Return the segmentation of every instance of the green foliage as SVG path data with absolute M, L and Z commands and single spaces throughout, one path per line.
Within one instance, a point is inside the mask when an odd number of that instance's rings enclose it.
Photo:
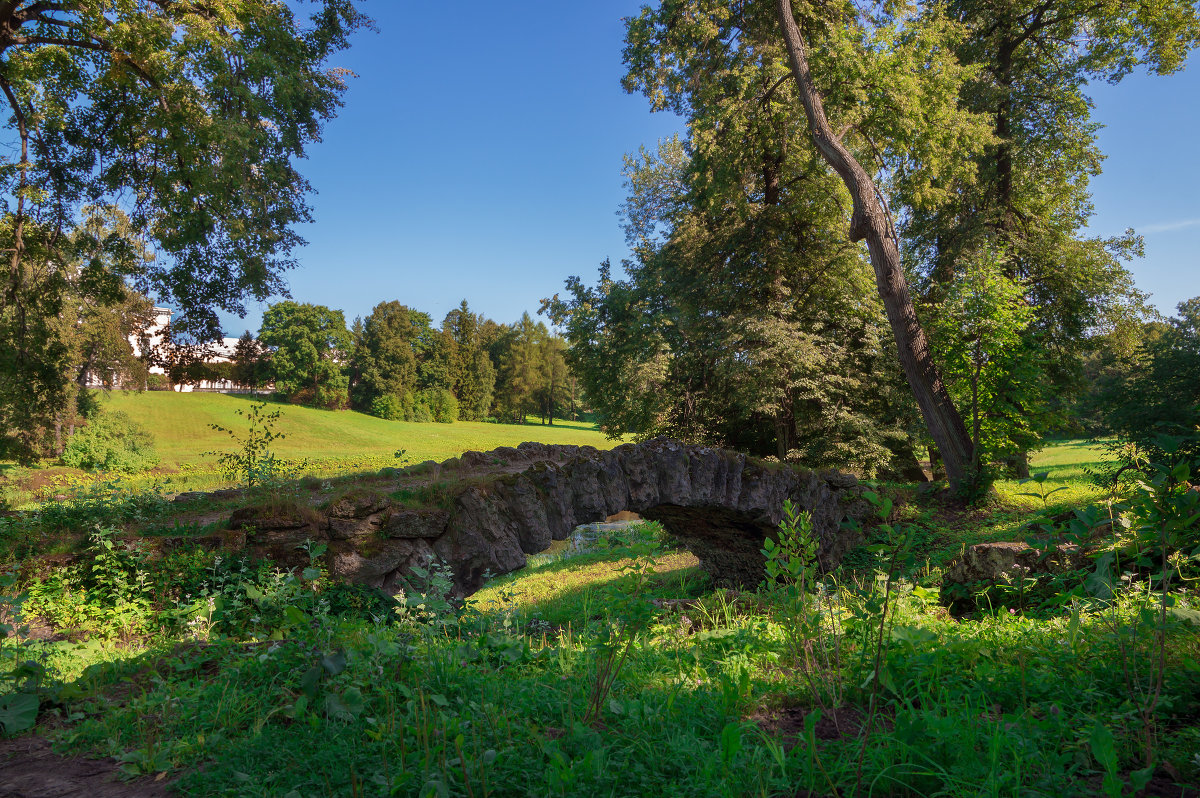
M 0 684 L 7 682 L 7 687 L 0 690 L 0 734 L 14 735 L 33 727 L 41 701 L 38 692 L 39 683 L 45 670 L 37 662 L 21 659 L 28 647 L 28 641 L 22 639 L 28 637 L 29 627 L 23 623 L 22 607 L 27 595 L 15 593 L 17 581 L 15 568 L 0 569 Z
M 999 400 L 1021 408 L 1028 434 L 1041 434 L 1060 425 L 1057 415 L 1079 390 L 1090 337 L 1124 327 L 1147 315 L 1148 307 L 1122 262 L 1141 254 L 1141 239 L 1131 234 L 1106 239 L 1086 236 L 1088 220 L 1093 212 L 1088 181 L 1100 172 L 1103 159 L 1086 87 L 1093 79 L 1117 82 L 1140 66 L 1160 75 L 1181 69 L 1188 51 L 1200 40 L 1200 15 L 1189 0 L 1170 0 L 1148 6 L 1116 2 L 1099 4 L 1062 0 L 1044 3 L 1021 0 L 998 7 L 988 0 L 957 0 L 944 6 L 929 6 L 923 14 L 948 13 L 962 25 L 963 34 L 952 45 L 954 55 L 973 75 L 959 92 L 960 103 L 990 123 L 986 146 L 968 154 L 974 173 L 967 179 L 940 185 L 948 191 L 946 203 L 929 208 L 902 184 L 893 204 L 908 206 L 910 212 L 898 213 L 909 256 L 926 278 L 925 297 L 934 306 L 963 279 L 975 253 L 991 246 L 1006 253 L 1005 275 L 1017 282 L 1031 320 L 1022 333 L 1021 347 L 1035 356 L 1045 390 L 1031 395 L 1029 378 L 997 384 Z M 1087 30 L 1082 40 L 1072 33 Z
M 1160 435 L 1177 436 L 1193 429 L 1200 414 L 1200 296 L 1179 304 L 1176 315 L 1145 338 L 1133 359 L 1133 366 L 1110 385 L 1103 398 L 1108 414 L 1109 423 L 1123 438 L 1136 444 L 1145 456 L 1155 460 L 1169 459 L 1159 441 Z M 1200 447 L 1193 438 L 1182 441 L 1183 453 L 1200 456 Z
M 238 340 L 233 352 L 229 378 L 236 384 L 256 390 L 269 380 L 271 371 L 270 352 L 247 329 Z
M 1023 287 L 1007 275 L 1009 267 L 1003 254 L 986 248 L 959 266 L 960 276 L 948 289 L 928 326 L 941 371 L 971 433 L 975 449 L 977 470 L 1034 449 L 1039 441 L 1038 430 L 1046 427 L 1035 417 L 1047 406 L 1046 381 L 1041 362 L 1042 354 L 1027 335 L 1035 317 L 1033 309 L 1026 304 Z
M 472 313 L 464 299 L 461 306 L 447 314 L 442 325 L 443 334 L 448 337 L 448 376 L 451 390 L 459 403 L 459 419 L 470 421 L 481 421 L 486 419 L 492 405 L 496 379 L 495 368 L 484 346 L 482 330 L 484 320 L 482 316 Z
M 451 392 L 444 388 L 431 388 L 423 391 L 418 396 L 418 401 L 422 401 L 428 408 L 433 421 L 440 423 L 452 423 L 459 418 L 459 405 L 457 400 Z
M 130 486 L 123 477 L 117 477 L 88 483 L 66 493 L 66 498 L 45 503 L 20 522 L 20 526 L 37 529 L 43 532 L 72 532 L 117 524 L 144 523 L 160 517 L 169 503 L 164 496 L 168 489 L 162 480 L 136 488 Z
M 779 532 L 775 541 L 770 538 L 764 540 L 762 552 L 766 560 L 767 584 L 773 588 L 785 585 L 794 586 L 802 592 L 811 587 L 816 569 L 817 540 L 813 534 L 813 527 L 810 512 L 800 510 L 789 500 L 784 500 L 783 509 L 784 516 L 778 525 Z
M 445 388 L 433 388 L 420 391 L 415 394 L 409 392 L 399 396 L 392 394 L 380 396 L 373 400 L 371 407 L 372 415 L 389 420 L 428 423 L 432 422 L 445 423 L 452 423 L 459 418 L 459 405 L 453 394 Z
M 62 456 L 65 465 L 83 469 L 134 473 L 147 470 L 157 465 L 159 461 L 154 449 L 154 439 L 146 429 L 126 413 L 119 411 L 105 411 L 92 418 L 86 425 L 72 436 Z
M 629 279 L 614 280 L 607 262 L 594 289 L 573 276 L 567 283 L 568 298 L 547 303 L 572 345 L 571 362 L 608 433 L 669 434 L 690 441 L 718 443 L 764 455 L 873 475 L 890 464 L 894 451 L 912 448 L 907 429 L 914 425 L 869 267 L 859 250 L 844 240 L 849 200 L 839 178 L 824 168 L 799 108 L 771 6 L 686 0 L 647 7 L 627 22 L 624 87 L 644 94 L 654 109 L 670 109 L 688 120 L 687 137 L 669 139 L 625 159 L 628 198 L 622 209 L 635 259 L 622 265 Z M 888 155 L 916 149 L 923 155 L 948 142 L 963 146 L 978 125 L 954 107 L 953 87 L 964 78 L 955 64 L 944 64 L 940 41 L 954 32 L 899 21 L 862 32 L 828 9 L 811 8 L 814 18 L 832 15 L 813 29 L 824 31 L 814 48 L 831 107 L 846 118 L 837 123 L 867 153 L 871 137 L 888 139 Z M 934 193 L 930 179 L 935 172 L 956 172 L 960 159 L 936 155 L 900 173 Z
M 420 388 L 419 377 L 422 363 L 428 360 L 434 336 L 429 315 L 409 308 L 395 301 L 378 303 L 365 320 L 354 350 L 353 367 L 356 373 L 354 396 L 356 407 L 371 408 L 376 400 L 384 396 L 402 397 L 415 393 Z
M 351 339 L 341 310 L 332 310 L 323 306 L 285 301 L 273 305 L 264 312 L 259 338 L 262 343 L 272 348 L 271 357 L 272 369 L 277 391 L 299 403 L 317 407 L 336 409 L 346 406 L 349 381 L 338 360 L 347 355 L 351 347 Z
M 228 435 L 239 448 L 231 452 L 210 452 L 217 456 L 220 467 L 228 477 L 252 488 L 274 479 L 282 472 L 284 465 L 275 455 L 271 447 L 275 441 L 285 437 L 283 433 L 277 432 L 274 427 L 280 419 L 282 411 L 278 409 L 267 411 L 268 403 L 263 400 L 251 405 L 249 410 L 236 409 L 234 413 L 245 418 L 247 426 L 245 434 L 214 424 L 209 425 L 214 430 Z
M 1034 617 L 1005 611 L 951 619 L 935 599 L 945 541 L 982 518 L 1000 530 L 1011 508 L 992 506 L 946 523 L 870 493 L 878 517 L 855 569 L 808 577 L 812 536 L 793 506 L 773 541 L 798 553 L 775 561 L 810 585 L 739 593 L 708 588 L 692 555 L 658 548 L 663 531 L 647 524 L 590 552 L 539 558 L 459 604 L 444 564 L 432 561 L 410 572 L 400 603 L 367 586 L 336 585 L 327 573 L 330 551 L 314 540 L 300 544 L 304 565 L 288 572 L 266 561 L 174 543 L 156 552 L 114 520 L 126 507 L 118 503 L 72 564 L 23 568 L 35 577 L 0 584 L 0 620 L 19 632 L 0 640 L 0 723 L 32 723 L 31 712 L 54 718 L 40 731 L 73 753 L 116 758 L 126 775 L 167 775 L 182 794 L 438 795 L 731 795 L 998 795 L 1043 793 L 1075 798 L 1145 786 L 1162 791 L 1169 771 L 1184 785 L 1200 776 L 1195 750 L 1200 741 L 1195 575 L 1197 505 L 1184 484 L 1196 471 L 1173 466 L 1142 471 L 1147 498 L 1127 497 L 1119 561 L 1108 600 L 1085 597 Z M 34 622 L 72 641 L 30 641 L 18 629 Z M 166 503 L 143 514 L 159 521 Z M 1090 449 L 1061 447 L 1078 458 Z
M 448 626 L 455 622 L 460 605 L 454 599 L 454 575 L 448 564 L 436 558 L 430 558 L 420 565 L 414 565 L 405 581 L 407 589 L 397 594 L 399 604 L 395 610 L 400 623 L 411 624 Z
M 526 312 L 520 320 L 508 328 L 502 330 L 491 346 L 498 364 L 494 402 L 497 416 L 512 423 L 525 423 L 526 415 L 535 414 L 552 424 L 555 417 L 564 417 L 564 407 L 570 400 L 571 379 L 565 362 L 566 346 L 562 340 L 551 334 L 544 323 L 534 321 Z
M 96 526 L 88 536 L 87 557 L 72 566 L 61 568 L 44 580 L 39 580 L 30 585 L 24 609 L 28 617 L 40 617 L 59 628 L 78 629 L 115 638 L 125 638 L 145 632 L 151 621 L 150 574 L 146 567 L 146 550 L 140 543 L 119 539 L 117 529 Z
M 402 398 L 391 393 L 374 399 L 371 405 L 371 414 L 379 418 L 396 421 L 407 420 L 404 398 L 408 398 L 409 394 Z M 410 409 L 408 414 L 412 414 Z M 411 400 L 409 405 L 411 409 Z
M 255 0 L 219 0 L 209 3 L 88 3 L 53 7 L 14 4 L 3 7 L 0 76 L 11 112 L 3 118 L 9 146 L 0 168 L 4 206 L 0 226 L 0 244 L 7 252 L 0 324 L 0 447 L 24 462 L 60 452 L 62 429 L 70 424 L 77 379 L 85 369 L 106 380 L 134 365 L 126 335 L 112 334 L 136 321 L 125 304 L 132 287 L 176 305 L 180 325 L 208 340 L 220 335 L 217 310 L 242 313 L 247 295 L 261 300 L 281 288 L 281 273 L 295 265 L 290 252 L 302 241 L 293 227 L 309 219 L 308 184 L 293 166 L 337 109 L 345 84 L 339 71 L 324 68 L 329 57 L 347 46 L 350 33 L 368 22 L 348 0 L 323 0 L 307 20 L 287 7 Z

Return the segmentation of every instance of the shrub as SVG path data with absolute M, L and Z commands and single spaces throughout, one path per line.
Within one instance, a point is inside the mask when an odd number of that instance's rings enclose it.
M 390 394 L 377 397 L 372 403 L 370 412 L 374 416 L 388 420 L 404 420 L 404 404 L 401 398 L 395 395 Z
M 238 409 L 233 412 L 247 420 L 247 432 L 243 434 L 216 424 L 208 425 L 215 431 L 226 433 L 239 446 L 238 450 L 230 452 L 205 452 L 217 456 L 221 471 L 230 478 L 241 481 L 249 488 L 268 486 L 281 480 L 295 480 L 300 470 L 306 467 L 305 461 L 287 461 L 277 458 L 270 448 L 270 443 L 287 436 L 273 429 L 281 416 L 281 410 L 277 409 L 267 413 L 268 402 L 264 399 L 251 405 L 248 411 Z
M 159 460 L 154 451 L 153 437 L 140 425 L 125 413 L 118 411 L 101 413 L 72 436 L 61 458 L 66 465 L 82 469 L 116 471 L 131 473 L 147 470 L 158 464 Z
M 405 420 L 418 423 L 430 423 L 434 421 L 433 413 L 426 401 L 424 391 L 416 395 L 408 394 L 407 397 L 410 403 L 406 410 Z
M 459 406 L 456 397 L 448 390 L 444 388 L 431 388 L 420 392 L 418 402 L 425 404 L 428 408 L 433 421 L 441 423 L 452 423 L 458 418 Z
M 371 414 L 384 419 L 424 423 L 436 422 L 445 423 L 453 423 L 458 417 L 458 401 L 451 392 L 443 388 L 430 388 L 415 393 L 407 392 L 402 395 L 390 394 L 378 397 L 371 404 Z
M 155 391 L 163 391 L 170 390 L 170 384 L 166 375 L 162 374 L 156 374 L 152 373 L 147 376 L 146 386 L 148 390 Z
M 318 409 L 337 410 L 346 409 L 349 405 L 348 392 L 343 388 L 322 386 L 318 388 L 308 387 L 286 395 L 287 400 L 290 404 L 306 406 Z

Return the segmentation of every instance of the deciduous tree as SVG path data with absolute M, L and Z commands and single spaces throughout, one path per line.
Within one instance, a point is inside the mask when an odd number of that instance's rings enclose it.
M 278 393 L 293 400 L 319 407 L 340 408 L 347 404 L 348 381 L 343 365 L 352 342 L 341 310 L 332 310 L 324 306 L 285 301 L 270 306 L 264 314 L 259 336 L 260 341 L 271 348 L 272 371 Z
M 1085 228 L 1092 213 L 1089 180 L 1100 173 L 1102 160 L 1086 84 L 1097 79 L 1115 83 L 1137 68 L 1164 75 L 1180 69 L 1200 37 L 1200 13 L 1192 0 L 1135 1 L 1093 0 L 953 0 L 937 8 L 960 23 L 967 32 L 953 48 L 958 59 L 974 71 L 961 90 L 961 103 L 991 122 L 991 143 L 975 153 L 976 179 L 956 185 L 946 202 L 929 207 L 900 194 L 896 200 L 905 207 L 902 229 L 911 266 L 923 279 L 927 313 L 938 313 L 938 304 L 970 267 L 974 253 L 989 247 L 1005 251 L 1007 276 L 1019 282 L 1033 318 L 1025 333 L 1026 346 L 1037 353 L 1043 381 L 1053 388 L 1042 403 L 1029 404 L 1030 397 L 1007 396 L 1013 429 L 1027 424 L 1027 446 L 1037 443 L 1038 433 L 1062 424 L 1061 410 L 1079 390 L 1090 337 L 1144 314 L 1144 300 L 1121 262 L 1140 254 L 1141 242 L 1132 233 L 1107 239 L 1088 235 Z
M 57 320 L 76 295 L 107 301 L 127 285 L 176 307 L 176 328 L 204 339 L 219 338 L 216 309 L 241 313 L 246 296 L 262 299 L 282 289 L 281 273 L 295 264 L 290 253 L 301 240 L 294 226 L 309 219 L 308 184 L 293 166 L 340 104 L 346 71 L 326 68 L 327 58 L 346 46 L 351 31 L 367 22 L 350 0 L 318 0 L 308 20 L 298 19 L 294 5 L 272 0 L 156 0 L 152 2 L 6 0 L 0 3 L 0 101 L 9 109 L 2 122 L 9 146 L 0 161 L 0 243 L 6 265 L 0 299 L 1 382 L 15 390 L 0 390 L 0 433 L 13 453 L 27 459 L 37 455 L 45 434 L 70 404 L 76 362 Z M 122 225 L 102 224 L 94 235 L 78 235 L 96 219 L 119 218 Z

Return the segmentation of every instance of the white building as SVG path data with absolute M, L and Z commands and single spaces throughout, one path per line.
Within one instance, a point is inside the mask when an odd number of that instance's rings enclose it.
M 163 352 L 164 346 L 169 345 L 168 331 L 173 313 L 172 309 L 154 306 L 154 317 L 150 326 L 141 333 L 131 334 L 128 339 L 134 356 L 141 359 L 154 352 Z M 203 362 L 208 363 L 229 363 L 233 361 L 239 338 L 224 337 L 219 341 L 203 344 Z M 227 379 L 201 380 L 196 383 L 184 383 L 173 385 L 175 392 L 207 391 L 214 392 L 244 392 L 245 388 Z M 167 367 L 162 363 L 166 358 L 154 357 L 148 369 L 149 374 L 167 376 Z M 122 387 L 107 384 L 99 375 L 88 373 L 87 386 L 93 388 Z M 273 386 L 262 386 L 257 392 L 273 392 Z M 143 352 L 143 342 L 147 348 Z

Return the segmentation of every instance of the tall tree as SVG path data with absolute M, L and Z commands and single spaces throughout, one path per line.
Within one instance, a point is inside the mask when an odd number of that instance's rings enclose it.
M 1101 159 L 1085 83 L 1099 79 L 1115 83 L 1137 67 L 1163 75 L 1179 70 L 1200 36 L 1200 14 L 1192 0 L 1134 1 L 1100 0 L 954 0 L 939 7 L 967 29 L 954 51 L 961 62 L 974 68 L 975 78 L 963 85 L 962 104 L 991 121 L 991 144 L 976 153 L 977 180 L 956 186 L 948 201 L 932 208 L 898 197 L 908 208 L 902 230 L 914 269 L 923 276 L 928 307 L 931 313 L 982 250 L 1005 251 L 1008 277 L 1019 282 L 1034 318 L 1025 335 L 1027 346 L 1041 353 L 1040 367 L 1056 401 L 1033 404 L 1011 395 L 1008 422 L 1015 428 L 1033 421 L 1032 434 L 1060 423 L 1055 411 L 1078 389 L 1091 331 L 1110 327 L 1143 311 L 1143 300 L 1121 262 L 1140 253 L 1140 241 L 1130 234 L 1108 239 L 1086 236 L 1084 229 L 1092 212 L 1088 182 L 1100 172 Z
M 550 335 L 543 323 L 535 322 L 527 312 L 495 343 L 499 353 L 500 366 L 497 370 L 495 401 L 498 416 L 519 424 L 525 423 L 526 416 L 537 409 L 535 394 L 543 383 L 542 372 L 543 341 Z
M 543 423 L 553 425 L 556 414 L 562 417 L 561 409 L 566 400 L 568 386 L 569 370 L 566 361 L 567 341 L 556 335 L 548 335 L 539 342 L 539 376 L 540 384 L 534 392 L 534 398 Z
M 330 309 L 324 306 L 283 301 L 270 306 L 264 314 L 259 336 L 260 341 L 271 348 L 272 371 L 278 392 L 294 401 L 326 408 L 340 408 L 346 406 L 348 381 L 342 365 L 352 344 L 342 311 Z
M 449 357 L 450 387 L 459 402 L 459 415 L 462 420 L 481 421 L 485 419 L 491 407 L 495 381 L 495 370 L 485 349 L 482 331 L 484 321 L 482 317 L 471 312 L 465 298 L 459 308 L 450 311 L 443 321 L 443 330 L 449 340 Z
M 874 178 L 847 145 L 846 136 L 857 126 L 850 124 L 837 133 L 826 114 L 825 99 L 809 64 L 809 48 L 793 14 L 792 0 L 777 0 L 776 7 L 793 79 L 817 149 L 842 180 L 854 201 L 849 230 L 851 241 L 865 240 L 899 355 L 900 364 L 952 482 L 961 483 L 970 477 L 975 459 L 971 439 L 939 373 L 910 295 L 900 259 L 899 238 L 885 199 Z M 905 63 L 910 79 L 902 82 L 910 96 L 888 107 L 893 135 L 884 145 L 888 151 L 919 162 L 922 169 L 898 174 L 899 182 L 918 193 L 935 191 L 939 180 L 957 176 L 946 156 L 962 150 L 963 135 L 978 130 L 978 120 L 956 113 L 958 92 L 965 74 L 944 51 L 958 33 L 936 16 L 923 25 L 913 18 L 891 23 L 868 18 L 865 25 L 853 5 L 832 20 L 811 20 L 822 28 L 822 43 L 834 52 L 847 51 L 870 64 L 871 49 L 862 45 L 872 39 L 892 39 L 886 55 L 895 57 L 883 77 L 894 80 L 899 76 L 891 69 Z M 940 159 L 920 159 L 924 145 L 940 140 L 943 146 Z M 860 131 L 865 145 L 877 151 L 868 129 Z M 911 115 L 914 102 L 928 104 L 917 116 Z M 903 88 L 899 85 L 889 85 L 885 92 Z M 927 125 L 936 119 L 941 131 Z
M 899 420 L 873 415 L 854 382 L 877 367 L 880 340 L 871 317 L 883 310 L 869 301 L 859 251 L 836 230 L 847 222 L 841 207 L 852 204 L 836 177 L 828 174 L 806 126 L 793 111 L 797 92 L 788 75 L 776 17 L 768 5 L 721 0 L 664 0 L 627 24 L 625 88 L 645 93 L 655 110 L 673 110 L 689 119 L 687 153 L 660 150 L 658 159 L 643 159 L 632 179 L 626 216 L 638 239 L 636 273 L 629 284 L 601 281 L 607 304 L 596 313 L 573 287 L 583 324 L 613 331 L 630 321 L 618 349 L 640 348 L 642 369 L 628 377 L 648 403 L 625 403 L 642 428 L 668 425 L 684 435 L 711 435 L 722 423 L 734 437 L 766 425 L 780 457 L 809 443 L 814 429 L 839 430 L 813 449 L 866 449 L 860 441 L 882 438 L 868 427 Z M 960 76 L 952 67 L 924 84 L 907 76 L 914 64 L 937 58 L 938 31 L 894 45 L 881 36 L 869 49 L 846 37 L 834 43 L 822 68 L 837 77 L 839 110 L 860 140 L 888 137 L 889 153 L 968 142 L 978 125 L 947 109 Z M 657 342 L 637 320 L 643 300 L 651 316 L 673 308 Z M 840 26 L 849 11 L 835 3 L 822 22 Z M 955 163 L 950 157 L 929 173 L 929 185 Z M 863 63 L 850 60 L 857 47 L 875 53 Z M 896 119 L 862 100 L 873 95 Z M 596 394 L 588 392 L 598 404 L 625 399 Z M 661 379 L 669 379 L 675 391 L 654 390 Z
M 0 3 L 0 93 L 10 112 L 3 121 L 9 146 L 0 161 L 0 247 L 7 254 L 0 305 L 0 336 L 7 350 L 1 382 L 25 386 L 12 395 L 0 391 L 4 439 L 18 442 L 21 457 L 36 456 L 36 430 L 48 428 L 69 404 L 74 363 L 56 321 L 75 293 L 100 301 L 119 296 L 123 284 L 176 306 L 176 329 L 208 339 L 219 337 L 216 309 L 242 313 L 244 296 L 262 299 L 282 289 L 281 273 L 295 264 L 289 252 L 301 241 L 293 226 L 309 219 L 308 184 L 292 167 L 339 105 L 346 71 L 325 69 L 326 59 L 346 46 L 350 32 L 367 22 L 349 0 L 320 0 L 308 21 L 300 21 L 289 4 L 265 0 L 118 2 L 111 0 L 10 0 Z M 77 235 L 95 220 L 122 216 L 125 224 L 90 237 Z
M 426 386 L 420 385 L 421 361 L 425 356 L 432 333 L 429 315 L 394 301 L 378 303 L 363 323 L 361 337 L 356 346 L 352 364 L 359 376 L 354 391 L 355 405 L 364 410 L 370 410 L 375 400 L 389 395 L 399 399 Z

